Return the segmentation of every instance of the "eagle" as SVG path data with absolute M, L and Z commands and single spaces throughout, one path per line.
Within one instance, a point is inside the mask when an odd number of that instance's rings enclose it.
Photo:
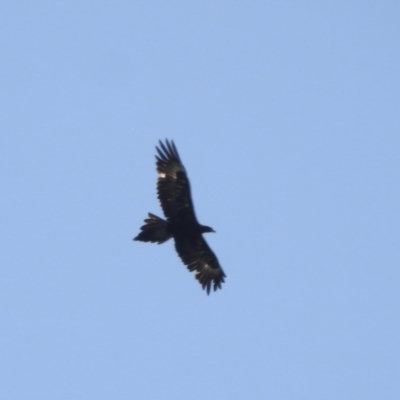
M 182 163 L 175 145 L 173 141 L 165 140 L 164 144 L 160 139 L 158 148 L 156 145 L 156 169 L 158 174 L 157 191 L 159 201 L 166 220 L 148 212 L 148 218 L 144 220 L 145 224 L 140 228 L 141 232 L 132 240 L 162 244 L 173 237 L 176 251 L 183 262 L 191 272 L 196 271 L 195 277 L 209 295 L 212 286 L 215 291 L 220 289 L 226 275 L 222 269 L 216 256 L 203 237 L 202 233 L 215 232 L 211 227 L 199 224 L 196 217 L 191 196 L 190 183 L 185 168 Z

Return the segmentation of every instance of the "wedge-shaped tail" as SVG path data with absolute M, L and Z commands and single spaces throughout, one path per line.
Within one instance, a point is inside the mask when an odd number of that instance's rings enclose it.
M 148 213 L 149 218 L 144 220 L 145 224 L 141 227 L 141 231 L 133 240 L 156 243 L 161 244 L 173 237 L 167 230 L 167 221 L 153 214 Z

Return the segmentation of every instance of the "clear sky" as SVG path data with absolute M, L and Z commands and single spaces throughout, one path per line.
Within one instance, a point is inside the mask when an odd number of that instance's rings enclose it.
M 0 206 L 0 398 L 9 400 L 152 399 L 396 400 L 400 398 L 400 16 L 399 1 L 148 1 L 2 2 L 0 14 Z M 166 137 L 174 140 L 190 177 L 198 221 L 217 230 L 205 236 L 228 276 L 222 290 L 207 295 L 177 257 L 171 241 L 160 246 L 132 241 L 149 211 L 162 216 L 155 192 L 155 144 Z

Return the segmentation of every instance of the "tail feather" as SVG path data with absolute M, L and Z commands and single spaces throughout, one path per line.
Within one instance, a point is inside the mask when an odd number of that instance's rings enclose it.
M 152 243 L 156 242 L 159 244 L 163 243 L 173 237 L 167 230 L 167 221 L 153 214 L 148 213 L 149 218 L 144 220 L 145 224 L 141 227 L 141 231 L 133 240 L 141 241 L 146 242 L 152 242 Z

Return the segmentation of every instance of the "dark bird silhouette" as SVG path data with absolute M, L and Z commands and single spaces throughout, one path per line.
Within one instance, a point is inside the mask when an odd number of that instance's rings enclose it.
M 157 188 L 158 198 L 165 216 L 166 220 L 149 213 L 148 218 L 144 220 L 145 224 L 141 227 L 141 231 L 133 240 L 162 244 L 173 237 L 176 250 L 181 259 L 190 271 L 196 271 L 195 277 L 209 295 L 212 284 L 215 292 L 220 287 L 226 277 L 214 253 L 201 234 L 208 232 L 215 232 L 212 228 L 198 223 L 192 201 L 189 180 L 174 143 L 166 140 L 165 144 L 159 140 L 159 147 L 155 147 L 157 151 L 156 160 L 156 168 L 158 173 Z

